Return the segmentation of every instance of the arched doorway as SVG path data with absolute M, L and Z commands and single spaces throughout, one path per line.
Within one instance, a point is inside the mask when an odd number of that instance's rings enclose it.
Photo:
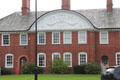
M 107 68 L 109 67 L 109 60 L 107 56 L 102 56 L 101 59 L 101 66 L 102 72 L 103 74 L 106 69 Z
M 101 64 L 105 65 L 103 66 L 108 66 L 109 65 L 109 61 L 107 56 L 102 56 L 101 59 Z
M 20 60 L 20 74 L 21 72 L 21 68 L 27 61 L 26 57 L 21 57 Z

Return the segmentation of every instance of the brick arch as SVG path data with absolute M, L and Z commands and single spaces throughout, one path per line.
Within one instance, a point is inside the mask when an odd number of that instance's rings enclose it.
M 24 55 L 22 55 L 18 57 L 17 61 L 18 61 L 16 69 L 16 74 L 20 74 L 20 60 L 23 56 L 24 57 L 28 60 L 26 61 L 29 62 L 29 60 L 28 56 Z

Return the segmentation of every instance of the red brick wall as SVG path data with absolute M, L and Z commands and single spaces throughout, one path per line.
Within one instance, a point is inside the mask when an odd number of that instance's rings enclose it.
M 46 53 L 46 60 L 47 66 L 46 64 L 45 72 L 48 72 L 48 67 L 52 58 L 52 53 L 57 52 L 61 53 L 61 58 L 63 57 L 63 53 L 67 52 L 71 52 L 72 54 L 72 65 L 77 65 L 78 63 L 78 53 L 81 52 L 87 52 L 88 58 L 88 62 L 92 61 L 96 61 L 100 63 L 101 59 L 101 56 L 108 56 L 109 60 L 109 62 L 110 66 L 115 65 L 115 56 L 116 52 L 120 52 L 120 32 L 115 31 L 109 32 L 109 44 L 105 45 L 103 45 L 99 44 L 99 32 L 89 31 L 87 33 L 87 44 L 78 44 L 78 32 L 76 31 L 74 32 L 72 32 L 72 44 L 63 44 L 63 32 L 59 33 L 61 34 L 61 44 L 56 45 L 52 45 L 52 32 L 46 32 L 46 37 L 47 37 L 46 41 L 46 45 L 38 45 L 38 53 Z M 35 34 L 33 33 L 29 33 L 28 36 L 28 45 L 26 46 L 20 46 L 19 43 L 19 33 L 15 34 L 11 33 L 10 36 L 10 45 L 9 47 L 1 46 L 1 34 L 0 37 L 0 66 L 5 66 L 5 54 L 10 53 L 14 54 L 14 68 L 12 70 L 13 72 L 18 74 L 20 71 L 20 65 L 19 61 L 21 57 L 25 57 L 29 60 L 27 61 L 30 62 L 34 63 L 35 53 L 34 54 L 35 46 Z

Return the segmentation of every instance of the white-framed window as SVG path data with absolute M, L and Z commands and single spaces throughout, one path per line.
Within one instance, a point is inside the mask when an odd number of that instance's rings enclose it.
M 4 33 L 6 34 L 2 34 L 2 46 L 10 46 L 10 34 Z
M 43 45 L 47 44 L 46 43 L 46 33 L 44 32 L 38 32 L 38 44 Z
M 52 32 L 52 44 L 60 44 L 60 32 Z
M 28 34 L 26 33 L 20 33 L 20 45 L 28 45 Z
M 60 59 L 60 53 L 52 53 L 52 61 L 59 59 Z
M 116 65 L 120 65 L 120 52 L 119 52 L 117 53 L 116 54 Z
M 46 67 L 46 54 L 44 53 L 38 53 L 37 56 L 37 66 L 40 67 Z
M 87 44 L 87 31 L 79 31 L 78 34 L 78 43 L 81 44 Z
M 14 60 L 13 62 L 14 57 L 13 54 L 6 54 L 5 57 L 5 68 L 13 68 L 13 66 Z
M 64 53 L 63 58 L 64 62 L 69 66 L 67 67 L 72 67 L 72 53 Z
M 80 52 L 78 55 L 78 64 L 80 65 L 88 63 L 87 62 L 87 53 L 85 52 Z
M 109 43 L 108 36 L 108 31 L 100 31 L 100 44 L 108 44 Z
M 63 43 L 66 44 L 72 44 L 72 32 L 63 32 L 63 41 L 64 39 Z

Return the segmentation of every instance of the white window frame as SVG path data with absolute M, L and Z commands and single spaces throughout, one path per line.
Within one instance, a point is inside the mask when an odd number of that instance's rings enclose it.
M 38 41 L 38 45 L 45 45 L 46 43 L 46 32 L 38 32 L 38 38 L 37 36 Z M 40 43 L 39 41 L 39 37 L 40 33 L 44 33 L 44 43 Z
M 52 44 L 60 44 L 60 40 L 61 42 L 60 37 L 60 32 L 52 32 Z M 54 39 L 53 34 L 55 33 L 59 33 L 59 43 L 54 43 Z
M 116 65 L 118 65 L 117 59 L 117 55 L 120 55 L 120 52 L 117 52 L 115 58 L 116 56 Z
M 78 34 L 78 44 L 87 44 L 87 31 L 79 31 Z M 85 41 L 81 41 L 80 38 L 80 34 L 81 32 L 85 33 Z
M 100 44 L 109 44 L 109 32 L 107 31 L 100 31 L 99 34 L 100 38 L 99 36 L 100 40 Z M 102 34 L 101 36 L 102 32 L 106 32 L 107 34 L 107 42 L 103 42 L 102 39 Z
M 80 55 L 82 54 L 86 55 L 86 65 L 87 63 L 87 53 L 85 52 L 82 52 L 78 53 L 78 65 L 82 65 L 80 62 Z
M 26 33 L 20 33 L 20 45 L 25 46 L 23 45 L 28 45 L 28 34 Z M 27 40 L 26 44 L 22 44 L 21 41 L 21 37 L 22 35 L 26 35 L 26 42 Z
M 40 67 L 46 67 L 46 54 L 44 53 L 38 53 L 37 56 L 37 66 Z M 39 66 L 39 57 L 40 55 L 44 55 L 44 60 L 45 58 L 44 63 L 45 61 L 44 66 Z
M 2 36 L 2 46 L 10 46 L 10 34 L 8 33 L 3 33 Z M 3 41 L 3 35 L 8 35 L 9 37 L 9 44 L 3 44 L 4 39 Z
M 69 54 L 70 56 L 70 62 L 71 60 L 70 64 L 71 65 L 67 67 L 72 67 L 72 53 L 67 52 L 63 54 L 63 59 L 65 63 L 65 55 Z
M 59 58 L 61 58 L 60 53 L 55 52 L 57 53 L 52 53 L 52 61 L 54 61 L 53 57 L 54 59 L 54 55 L 59 55 Z
M 13 68 L 14 64 L 14 55 L 12 54 L 6 54 L 5 57 L 5 68 Z M 7 66 L 7 56 L 12 56 L 12 66 Z
M 63 43 L 66 44 L 72 44 L 72 32 L 70 32 L 66 31 L 66 32 L 63 32 Z M 69 33 L 70 33 L 69 39 L 70 37 L 70 42 L 65 42 L 66 40 L 65 41 L 66 37 L 65 36 L 67 32 Z

